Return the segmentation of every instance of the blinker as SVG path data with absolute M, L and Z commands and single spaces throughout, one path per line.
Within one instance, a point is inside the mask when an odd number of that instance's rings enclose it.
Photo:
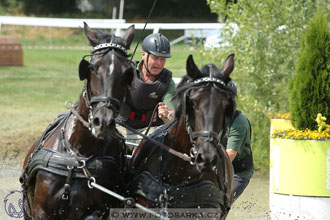
M 83 58 L 85 57 L 83 57 L 80 62 L 78 70 L 79 72 L 79 76 L 80 80 L 84 80 L 87 79 L 90 73 L 89 68 L 90 63 Z

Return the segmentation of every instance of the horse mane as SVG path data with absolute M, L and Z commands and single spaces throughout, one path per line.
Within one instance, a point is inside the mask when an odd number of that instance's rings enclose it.
M 221 80 L 226 84 L 232 80 L 230 77 L 226 78 L 225 77 L 222 72 L 218 67 L 213 64 L 210 64 L 203 66 L 201 70 L 201 74 L 199 78 L 194 79 L 187 74 L 184 76 L 178 85 L 176 89 L 176 93 L 173 99 L 174 99 L 176 108 L 175 109 L 176 114 L 175 114 L 177 119 L 179 119 L 181 115 L 182 111 L 183 97 L 184 96 L 186 91 L 194 87 L 198 87 L 204 83 L 206 82 L 194 83 L 193 83 L 195 80 L 206 77 L 213 77 Z M 230 87 L 217 84 L 213 83 L 213 86 L 218 88 L 219 90 L 223 91 L 228 94 L 229 98 L 229 108 L 225 111 L 225 116 L 232 117 L 236 108 L 236 92 Z

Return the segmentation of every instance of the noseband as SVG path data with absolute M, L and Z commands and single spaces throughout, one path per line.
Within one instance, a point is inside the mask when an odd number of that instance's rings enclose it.
M 185 119 L 185 123 L 186 129 L 193 147 L 190 150 L 190 155 L 193 159 L 197 153 L 196 148 L 196 142 L 198 138 L 204 137 L 203 141 L 199 143 L 199 145 L 203 144 L 207 142 L 211 143 L 215 148 L 219 142 L 218 135 L 218 133 L 214 131 L 193 131 L 193 130 L 189 122 L 189 115 L 187 114 L 186 99 L 191 91 L 191 90 L 196 89 L 207 87 L 211 85 L 219 85 L 225 87 L 227 87 L 226 83 L 223 81 L 217 78 L 213 77 L 204 77 L 191 82 L 192 86 L 184 92 L 183 99 L 183 111 Z M 220 88 L 217 86 L 215 86 L 216 89 L 220 91 Z

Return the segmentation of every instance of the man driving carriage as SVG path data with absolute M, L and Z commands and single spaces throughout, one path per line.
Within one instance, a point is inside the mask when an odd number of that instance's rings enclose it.
M 147 36 L 142 43 L 142 60 L 138 63 L 136 73 L 133 78 L 132 85 L 127 93 L 123 104 L 120 110 L 120 115 L 119 117 L 124 123 L 140 132 L 144 132 L 151 122 L 151 127 L 150 132 L 154 131 L 154 126 L 158 126 L 169 121 L 174 115 L 174 105 L 171 101 L 175 94 L 175 84 L 172 78 L 172 72 L 164 67 L 166 63 L 166 59 L 171 57 L 170 48 L 170 44 L 167 38 L 160 33 L 155 33 Z M 139 143 L 139 137 L 132 132 L 122 127 L 118 126 L 119 132 L 129 139 L 127 142 L 135 143 Z M 154 110 L 156 114 L 152 117 Z
M 227 154 L 232 162 L 234 169 L 234 187 L 233 202 L 241 195 L 249 183 L 250 179 L 253 174 L 253 160 L 251 146 L 251 128 L 250 123 L 246 116 L 240 111 L 236 110 L 232 118 L 225 118 L 225 122 L 226 126 L 225 130 L 219 136 L 221 143 L 225 146 Z M 235 90 L 237 95 L 237 89 L 235 84 L 231 81 L 227 84 Z

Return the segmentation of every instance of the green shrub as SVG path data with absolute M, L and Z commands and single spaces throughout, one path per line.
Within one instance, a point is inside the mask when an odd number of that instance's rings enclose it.
M 326 0 L 285 1 L 263 0 L 256 0 L 252 1 L 246 0 L 233 1 L 217 0 L 207 0 L 213 12 L 218 13 L 220 22 L 226 20 L 225 24 L 234 23 L 238 26 L 238 32 L 228 26 L 230 45 L 210 52 L 205 51 L 205 60 L 218 62 L 230 53 L 235 53 L 235 69 L 232 77 L 236 84 L 238 89 L 238 108 L 244 112 L 251 122 L 252 128 L 252 149 L 254 156 L 255 167 L 265 170 L 269 168 L 268 164 L 269 160 L 269 136 L 270 124 L 266 113 L 283 112 L 288 112 L 289 108 L 288 101 L 288 83 L 293 75 L 297 58 L 296 54 L 299 49 L 299 37 L 303 32 L 306 24 L 316 9 L 318 4 L 322 4 L 325 8 L 330 9 L 329 5 Z
M 296 67 L 295 74 L 291 82 L 289 91 L 290 91 L 289 107 L 291 112 L 291 120 L 295 128 L 302 130 L 307 128 L 313 130 L 317 130 L 317 125 L 315 121 L 315 117 L 319 112 L 327 118 L 327 123 L 330 122 L 330 52 L 330 35 L 327 17 L 321 10 L 317 11 L 308 24 L 301 40 L 301 49 Z

